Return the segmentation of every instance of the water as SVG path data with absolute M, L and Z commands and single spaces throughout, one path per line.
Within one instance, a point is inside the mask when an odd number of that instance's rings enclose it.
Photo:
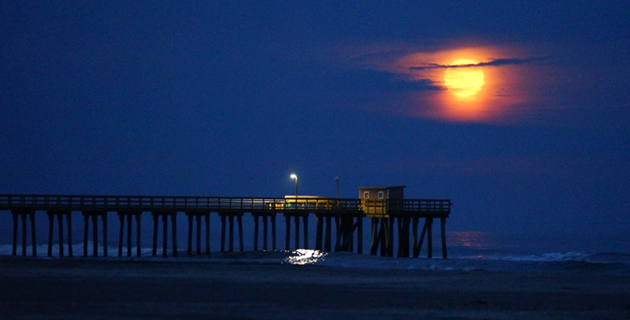
M 509 272 L 568 273 L 608 274 L 630 276 L 630 240 L 624 236 L 598 235 L 524 235 L 502 234 L 472 231 L 452 231 L 447 234 L 449 259 L 445 260 L 441 259 L 441 249 L 435 240 L 434 259 L 426 259 L 426 243 L 419 259 L 409 258 L 389 258 L 365 254 L 361 255 L 353 253 L 330 253 L 307 249 L 271 252 L 253 251 L 226 253 L 213 252 L 211 257 L 187 257 L 185 250 L 179 252 L 181 257 L 175 258 L 150 257 L 151 248 L 141 248 L 143 257 L 117 258 L 117 245 L 111 242 L 108 248 L 110 259 L 125 259 L 188 262 L 235 263 L 305 265 L 312 265 L 347 268 L 374 268 L 397 269 Z M 0 245 L 0 255 L 12 255 L 12 245 Z M 73 246 L 74 256 L 83 256 L 83 243 L 78 243 Z M 37 248 L 40 256 L 47 255 L 47 245 L 41 245 Z M 53 255 L 58 256 L 58 246 L 54 245 Z M 92 244 L 88 243 L 88 253 L 92 255 Z M 369 247 L 364 244 L 364 251 L 369 251 Z M 136 254 L 136 248 L 132 248 L 132 253 Z M 22 248 L 18 247 L 18 256 Z M 30 246 L 26 252 L 32 252 Z M 98 254 L 102 254 L 102 246 Z

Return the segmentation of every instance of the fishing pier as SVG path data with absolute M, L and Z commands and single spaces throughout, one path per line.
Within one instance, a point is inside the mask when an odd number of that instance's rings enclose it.
M 73 234 L 72 213 L 80 212 L 84 222 L 78 226 L 83 228 L 83 256 L 89 256 L 88 244 L 91 227 L 92 256 L 98 256 L 98 244 L 102 237 L 103 248 L 102 256 L 108 256 L 108 215 L 115 214 L 118 218 L 118 256 L 131 256 L 135 238 L 136 256 L 141 256 L 142 217 L 151 216 L 153 225 L 152 256 L 158 256 L 158 234 L 162 234 L 161 256 L 168 256 L 170 244 L 170 256 L 178 256 L 177 216 L 185 215 L 188 225 L 186 255 L 210 255 L 211 215 L 218 215 L 220 219 L 220 252 L 235 252 L 235 232 L 239 251 L 244 251 L 243 219 L 253 219 L 253 250 L 278 250 L 277 236 L 278 216 L 284 218 L 285 237 L 284 250 L 299 249 L 313 249 L 327 251 L 341 251 L 363 253 L 364 221 L 369 221 L 370 254 L 392 257 L 395 251 L 397 257 L 418 257 L 426 238 L 428 259 L 433 257 L 433 246 L 432 233 L 434 219 L 440 222 L 442 257 L 447 258 L 445 226 L 452 205 L 449 199 L 335 199 L 301 196 L 278 198 L 237 197 L 120 196 L 68 195 L 0 195 L 0 211 L 11 212 L 13 224 L 13 256 L 17 255 L 18 235 L 21 234 L 21 255 L 28 256 L 27 247 L 30 243 L 32 256 L 37 256 L 36 216 L 45 214 L 48 219 L 48 256 L 52 256 L 55 226 L 57 230 L 59 257 L 73 257 Z M 309 221 L 315 221 L 315 246 L 309 246 Z M 63 250 L 67 243 L 67 254 Z

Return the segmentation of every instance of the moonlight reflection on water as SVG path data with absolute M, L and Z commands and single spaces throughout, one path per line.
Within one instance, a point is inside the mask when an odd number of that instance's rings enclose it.
M 318 250 L 304 249 L 298 249 L 294 251 L 285 259 L 284 263 L 288 264 L 297 265 L 302 265 L 313 264 L 318 263 L 324 261 L 327 255 L 328 254 Z

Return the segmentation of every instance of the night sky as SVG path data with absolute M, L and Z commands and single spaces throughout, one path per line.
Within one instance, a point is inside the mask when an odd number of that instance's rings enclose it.
M 335 196 L 335 176 L 339 177 L 342 197 L 358 198 L 358 186 L 406 185 L 406 198 L 449 198 L 454 204 L 448 230 L 478 230 L 527 233 L 574 232 L 628 234 L 630 227 L 630 49 L 630 2 L 578 1 L 541 4 L 533 1 L 435 1 L 281 2 L 199 1 L 2 1 L 0 13 L 0 193 L 228 196 L 282 197 L 295 191 L 291 173 L 299 175 L 300 194 Z M 444 83 L 446 70 L 483 70 L 485 84 L 471 97 L 457 97 Z M 470 59 L 476 64 L 457 68 L 447 67 L 457 59 Z

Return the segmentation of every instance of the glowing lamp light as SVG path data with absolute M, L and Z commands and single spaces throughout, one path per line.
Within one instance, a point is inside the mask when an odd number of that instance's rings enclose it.
M 295 180 L 295 196 L 297 202 L 298 192 L 298 179 L 297 175 L 293 173 L 293 174 L 290 175 L 290 178 Z

